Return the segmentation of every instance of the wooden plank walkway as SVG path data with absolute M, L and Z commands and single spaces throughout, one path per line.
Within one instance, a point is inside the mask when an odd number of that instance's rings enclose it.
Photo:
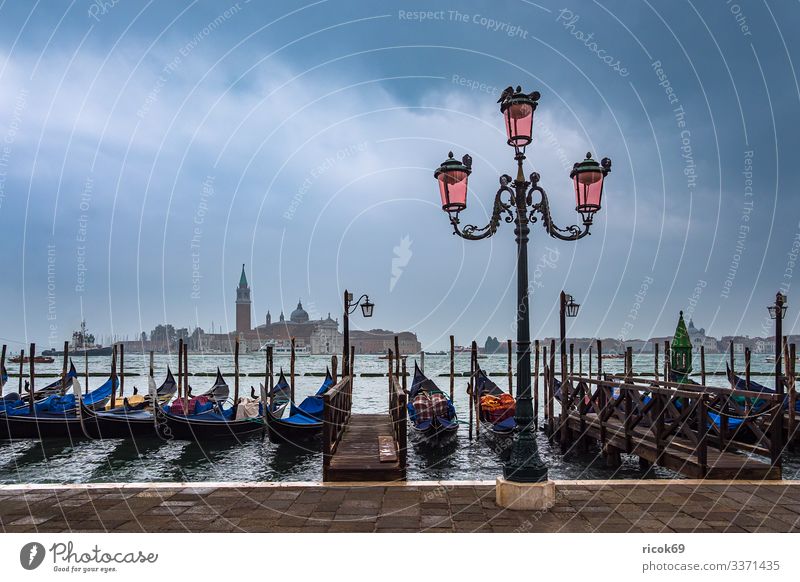
M 352 414 L 349 419 L 336 449 L 332 456 L 327 471 L 327 481 L 393 481 L 405 479 L 405 470 L 400 461 L 391 416 L 387 414 Z M 394 456 L 385 450 L 387 440 L 394 444 Z M 385 446 L 382 455 L 381 442 Z

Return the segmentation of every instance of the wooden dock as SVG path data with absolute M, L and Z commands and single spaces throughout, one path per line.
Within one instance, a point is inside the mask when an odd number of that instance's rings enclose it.
M 405 479 L 405 467 L 401 464 L 390 416 L 386 414 L 355 414 L 350 417 L 337 448 L 328 465 L 324 479 L 328 481 L 393 481 Z M 389 448 L 384 444 L 382 451 L 381 444 L 388 442 Z
M 551 367 L 545 375 L 549 414 L 546 429 L 551 439 L 560 442 L 563 451 L 586 450 L 593 444 L 598 446 L 610 466 L 619 465 L 621 453 L 636 455 L 644 466 L 659 465 L 690 478 L 725 479 L 781 479 L 781 455 L 785 441 L 783 404 L 783 396 L 725 388 L 661 381 L 652 378 L 609 376 L 598 378 L 568 374 L 563 382 L 557 381 Z
M 407 424 L 406 393 L 393 368 L 393 361 L 390 353 L 389 362 L 388 394 L 389 412 L 381 414 L 351 414 L 353 381 L 353 376 L 345 378 L 325 394 L 323 437 L 323 481 L 374 481 L 391 482 L 406 479 L 407 439 Z

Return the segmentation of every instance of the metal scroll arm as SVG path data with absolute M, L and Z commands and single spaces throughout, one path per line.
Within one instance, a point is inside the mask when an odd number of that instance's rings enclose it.
M 352 301 L 348 302 L 347 308 L 348 310 L 348 314 L 351 314 L 355 312 L 362 300 L 368 297 L 367 293 L 362 295 L 357 301 L 353 302 Z
M 515 219 L 512 209 L 515 204 L 515 194 L 509 184 L 513 179 L 507 175 L 500 176 L 500 187 L 497 192 L 495 197 L 492 215 L 488 224 L 483 227 L 478 227 L 474 225 L 467 225 L 459 229 L 459 222 L 458 213 L 450 213 L 450 220 L 455 234 L 465 239 L 472 240 L 481 240 L 492 236 L 497 230 L 502 219 L 507 223 L 512 223 Z M 509 202 L 504 202 L 501 195 L 505 192 L 508 192 L 510 196 Z
M 583 228 L 576 225 L 572 225 L 565 228 L 558 227 L 553 221 L 549 206 L 549 201 L 545 190 L 538 183 L 541 177 L 535 172 L 530 175 L 530 181 L 532 185 L 527 194 L 527 201 L 531 209 L 529 216 L 529 221 L 533 223 L 538 221 L 537 213 L 541 215 L 543 226 L 551 237 L 567 241 L 579 240 L 589 234 L 589 229 L 592 222 L 585 222 Z M 532 201 L 534 192 L 538 192 L 540 196 L 540 201 L 534 205 Z

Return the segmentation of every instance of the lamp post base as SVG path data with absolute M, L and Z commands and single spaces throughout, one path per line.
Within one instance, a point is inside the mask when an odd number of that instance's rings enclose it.
M 555 483 L 551 481 L 547 481 L 539 483 L 522 483 L 509 481 L 498 476 L 496 483 L 496 504 L 501 507 L 512 510 L 543 510 L 548 509 L 554 505 L 556 500 Z
M 512 445 L 510 457 L 503 467 L 503 478 L 518 483 L 541 483 L 547 481 L 548 475 L 547 467 L 540 458 L 535 434 L 532 429 L 528 426 L 517 435 Z

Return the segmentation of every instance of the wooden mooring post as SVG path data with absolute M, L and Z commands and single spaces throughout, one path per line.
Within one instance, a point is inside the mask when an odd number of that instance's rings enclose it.
M 269 345 L 266 350 L 267 354 L 268 365 L 269 373 L 269 386 L 269 392 L 271 395 L 274 387 L 274 361 L 273 357 L 274 355 L 273 350 L 273 346 Z
M 455 344 L 454 335 L 449 335 L 450 345 L 450 373 L 449 382 L 450 394 L 451 402 L 454 398 L 455 378 L 455 373 L 454 350 Z
M 508 385 L 508 390 L 509 394 L 513 396 L 513 379 L 512 356 L 512 340 L 508 338 L 507 343 L 507 363 Z
M 474 380 L 475 372 L 475 362 L 470 353 L 470 373 L 468 383 L 469 411 L 469 440 L 472 440 L 473 436 L 473 418 L 475 411 L 475 396 L 474 398 L 475 386 Z
M 475 402 L 475 415 L 476 419 L 475 426 L 475 433 L 476 439 L 479 437 L 481 420 L 480 415 L 480 396 L 477 392 L 477 388 L 475 380 L 475 376 L 478 372 L 480 368 L 478 361 L 478 354 L 477 343 L 473 340 L 471 344 L 471 359 L 474 361 L 472 383 L 472 391 Z
M 123 398 L 124 392 L 124 383 L 125 379 L 124 364 L 124 343 L 121 342 L 119 345 L 120 353 L 119 351 L 120 357 L 119 363 L 120 369 L 120 384 L 119 388 L 120 398 Z
M 233 414 L 236 418 L 236 407 L 238 406 L 239 398 L 239 382 L 240 378 L 239 367 L 239 355 L 240 343 L 238 335 L 235 340 L 234 353 L 234 402 L 233 404 L 234 410 Z
M 20 353 L 20 361 L 18 382 L 19 384 L 18 391 L 21 396 L 24 394 L 23 386 L 24 364 L 24 358 L 25 350 L 21 348 Z
M 654 353 L 654 377 L 657 382 L 659 379 L 659 375 L 660 371 L 659 366 L 659 345 L 658 341 L 653 341 Z
M 34 413 L 34 404 L 35 382 L 35 343 L 30 343 L 29 366 L 30 373 L 29 384 L 29 411 L 32 416 Z M 24 357 L 23 359 L 20 361 L 24 361 Z
M 701 383 L 704 387 L 706 384 L 706 369 L 705 354 L 705 350 L 703 345 L 701 345 L 700 350 L 701 377 Z
M 555 394 L 554 390 L 555 372 L 555 357 L 556 352 L 555 343 L 555 339 L 551 339 L 550 350 L 549 377 L 550 392 L 548 402 L 548 434 L 551 439 L 555 437 L 554 406 Z
M 731 389 L 735 388 L 733 376 L 736 372 L 735 367 L 734 348 L 734 344 L 731 340 L 729 347 L 729 365 L 732 377 L 730 383 Z
M 596 340 L 597 352 L 597 379 L 602 380 L 603 371 L 602 360 L 602 340 L 598 339 Z
M 65 340 L 64 344 L 62 365 L 61 384 L 61 393 L 64 394 L 66 393 L 67 385 L 68 360 L 69 356 L 68 353 L 69 346 L 69 342 Z
M 295 339 L 293 336 L 290 341 L 290 398 L 293 403 L 295 400 Z
M 539 341 L 538 339 L 534 341 L 534 365 L 533 388 L 534 421 L 534 427 L 537 431 L 539 426 L 538 418 L 539 414 Z M 510 373 L 510 378 L 513 378 L 513 374 Z
M 114 343 L 112 351 L 112 380 L 111 401 L 111 405 L 110 405 L 112 409 L 116 407 L 116 401 L 117 383 L 118 379 L 116 370 L 118 353 L 118 345 Z
M 542 362 L 543 372 L 542 376 L 543 380 L 543 415 L 544 419 L 543 428 L 546 433 L 548 429 L 549 409 L 548 411 L 549 393 L 549 381 L 547 365 L 548 363 L 548 348 L 546 345 L 542 347 Z
M 789 404 L 788 425 L 788 436 L 787 443 L 792 444 L 796 438 L 797 422 L 796 403 L 797 403 L 796 380 L 796 347 L 793 342 L 789 347 L 789 352 L 787 360 L 787 373 L 789 381 L 787 387 Z
M 751 382 L 751 352 L 749 347 L 745 347 L 744 355 L 745 359 L 745 380 L 746 390 L 750 390 Z
M 178 344 L 178 365 L 177 369 L 178 373 L 177 386 L 177 400 L 181 402 L 183 401 L 183 343 L 182 339 L 179 339 Z

